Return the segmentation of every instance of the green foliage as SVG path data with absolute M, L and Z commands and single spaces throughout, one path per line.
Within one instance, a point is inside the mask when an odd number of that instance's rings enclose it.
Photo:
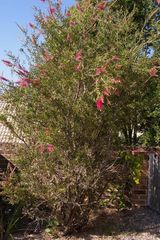
M 12 234 L 15 229 L 15 228 L 19 222 L 22 216 L 22 205 L 20 202 L 18 205 L 14 207 L 14 210 L 10 209 L 10 212 L 8 217 L 5 222 L 5 227 L 6 225 L 5 230 L 4 239 L 8 240 L 12 240 L 13 239 Z M 7 213 L 4 214 L 7 215 Z
M 127 171 L 129 175 L 128 176 L 128 180 L 130 180 L 134 182 L 135 184 L 139 184 L 140 179 L 141 177 L 141 173 L 143 161 L 143 156 L 139 155 L 134 155 L 130 153 L 128 153 L 125 151 L 120 153 L 120 158 L 122 162 L 120 163 L 125 164 L 126 168 L 127 166 L 128 171 Z
M 117 210 L 121 210 L 125 208 L 126 207 L 125 202 L 124 189 L 124 185 L 125 181 L 123 184 L 123 182 L 121 184 L 115 183 L 117 184 L 112 183 L 110 184 L 109 185 L 101 201 L 100 200 L 100 205 L 101 207 L 105 207 L 116 208 Z

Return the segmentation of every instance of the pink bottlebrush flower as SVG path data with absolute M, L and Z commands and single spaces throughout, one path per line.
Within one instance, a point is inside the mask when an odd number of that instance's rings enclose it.
M 66 16 L 70 17 L 71 16 L 71 12 L 69 11 L 67 11 Z
M 40 0 L 41 2 L 45 2 L 47 0 Z
M 111 79 L 111 83 L 113 84 L 117 84 L 122 82 L 123 81 L 119 78 L 114 78 L 116 79 Z
M 71 27 L 76 25 L 76 21 L 70 21 L 69 24 L 70 28 Z
M 44 144 L 40 144 L 38 148 L 38 149 L 40 153 L 44 153 L 45 151 L 45 145 Z
M 110 89 L 109 88 L 105 88 L 105 90 L 103 92 L 104 95 L 109 96 L 110 96 Z
M 23 74 L 28 75 L 29 73 L 29 71 L 28 71 L 23 67 L 19 64 L 18 67 L 20 70 L 21 72 L 22 70 Z
M 47 73 L 48 72 L 44 69 L 40 69 L 40 71 L 41 75 L 45 76 Z
M 31 82 L 32 81 L 28 78 L 24 78 L 26 77 L 22 78 L 18 81 L 17 82 L 20 87 L 24 87 L 24 88 L 29 86 L 29 85 Z
M 96 76 L 98 76 L 103 73 L 105 72 L 105 68 L 103 67 L 98 67 L 96 70 Z
M 160 4 L 160 0 L 157 0 L 157 4 Z
M 77 52 L 75 56 L 75 60 L 77 61 L 81 61 L 82 59 L 82 50 L 81 50 Z
M 102 109 L 104 101 L 104 97 L 102 96 L 101 96 L 96 100 L 96 104 L 98 111 L 102 111 Z
M 50 133 L 49 128 L 45 128 L 45 134 L 48 135 L 49 135 L 49 131 Z
M 31 79 L 25 77 L 20 80 L 30 83 L 31 81 Z
M 71 36 L 68 32 L 66 39 L 68 42 L 71 42 L 72 40 Z
M 116 88 L 112 86 L 108 87 L 110 88 L 110 90 L 114 91 L 115 89 Z
M 103 1 L 97 5 L 97 9 L 101 11 L 105 10 L 106 6 L 106 3 L 107 2 Z
M 50 14 L 55 14 L 56 12 L 55 8 L 51 7 L 49 9 Z
M 10 61 L 4 60 L 1 61 L 7 66 L 10 67 L 14 66 L 13 65 Z
M 37 43 L 35 36 L 32 36 L 31 40 L 32 42 L 32 44 L 36 45 Z
M 50 153 L 54 151 L 54 146 L 51 144 L 47 144 L 47 151 Z
M 112 59 L 111 60 L 115 62 L 119 61 L 121 59 L 116 55 L 112 56 Z
M 29 22 L 29 26 L 34 29 L 35 29 L 35 25 L 33 23 Z
M 13 71 L 19 75 L 26 76 L 27 74 L 20 70 L 15 70 Z
M 81 63 L 79 63 L 76 67 L 75 69 L 77 69 L 75 70 L 79 72 L 81 69 Z
M 116 64 L 115 67 L 116 70 L 118 70 L 122 69 L 122 65 L 120 64 Z
M 110 100 L 107 98 L 107 105 L 110 106 L 111 104 Z
M 0 76 L 0 81 L 8 81 L 6 82 L 10 81 L 6 78 L 2 76 Z
M 82 8 L 81 8 L 80 4 L 77 4 L 76 6 L 78 11 L 81 12 L 82 12 Z
M 157 73 L 158 71 L 156 67 L 155 66 L 153 67 L 149 70 L 149 75 L 152 77 L 158 77 Z
M 53 56 L 51 55 L 50 55 L 46 50 L 43 54 L 46 61 L 50 61 L 53 60 Z
M 24 81 L 21 81 L 21 80 L 17 82 L 19 85 L 19 86 L 24 88 L 29 86 L 29 83 Z
M 98 79 L 95 79 L 94 83 L 97 84 L 99 84 L 97 83 L 101 80 L 97 78 Z
M 119 97 L 120 95 L 120 93 L 118 89 L 115 89 L 114 94 Z

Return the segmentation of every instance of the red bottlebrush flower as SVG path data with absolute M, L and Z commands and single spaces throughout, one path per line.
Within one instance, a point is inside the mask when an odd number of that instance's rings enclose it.
M 77 69 L 75 70 L 79 72 L 81 69 L 81 63 L 79 63 L 76 67 L 75 69 Z
M 0 76 L 0 81 L 10 81 L 8 79 L 2 76 Z
M 102 109 L 104 101 L 104 97 L 102 96 L 101 96 L 96 100 L 96 104 L 98 111 L 102 111 Z
M 18 81 L 17 82 L 20 87 L 24 87 L 24 88 L 29 86 L 29 85 L 31 82 L 32 81 L 28 78 L 24 78 L 26 77 L 23 78 Z
M 19 85 L 19 86 L 24 88 L 29 86 L 29 83 L 24 81 L 21 81 L 21 80 L 17 82 Z
M 4 60 L 1 61 L 7 66 L 10 67 L 14 66 L 13 65 L 10 61 Z
M 67 11 L 66 16 L 70 17 L 71 16 L 71 12 L 69 11 Z
M 106 2 L 104 1 L 102 2 L 97 5 L 97 9 L 102 11 L 105 10 L 106 6 Z
M 50 153 L 54 151 L 54 146 L 51 144 L 47 144 L 47 151 Z
M 96 70 L 96 76 L 98 76 L 103 73 L 105 72 L 105 68 L 103 67 L 98 67 Z
M 35 29 L 35 25 L 34 24 L 30 22 L 29 25 L 31 28 Z
M 55 8 L 51 7 L 49 9 L 50 14 L 55 14 L 56 11 Z
M 157 0 L 157 4 L 160 4 L 160 0 Z
M 82 50 L 81 50 L 77 52 L 75 56 L 75 60 L 77 61 L 81 61 L 82 59 Z
M 77 4 L 76 6 L 78 11 L 81 12 L 82 12 L 82 8 L 81 8 L 80 4 Z
M 110 96 L 110 92 L 109 88 L 106 88 L 103 92 L 104 95 L 109 96 Z
M 121 59 L 116 55 L 112 56 L 112 59 L 111 60 L 115 62 L 119 61 Z
M 149 71 L 150 76 L 153 77 L 158 77 L 157 73 L 158 71 L 156 67 L 154 67 L 156 66 L 152 67 Z

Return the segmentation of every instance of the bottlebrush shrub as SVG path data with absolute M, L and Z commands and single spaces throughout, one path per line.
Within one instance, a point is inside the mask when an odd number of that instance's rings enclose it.
M 158 75 L 159 70 L 158 63 L 153 61 L 156 57 L 148 58 L 143 51 L 146 44 L 143 32 L 138 30 L 133 20 L 134 12 L 128 13 L 121 10 L 115 12 L 112 8 L 117 1 L 97 3 L 92 4 L 90 0 L 85 0 L 76 5 L 63 14 L 60 9 L 60 2 L 50 3 L 48 7 L 48 15 L 37 10 L 35 17 L 35 23 L 29 23 L 32 33 L 28 35 L 26 29 L 20 28 L 26 34 L 26 43 L 31 57 L 29 72 L 22 66 L 17 59 L 10 55 L 11 61 L 3 60 L 3 62 L 17 74 L 17 81 L 11 81 L 1 76 L 1 81 L 4 82 L 5 92 L 2 97 L 14 109 L 12 117 L 20 134 L 16 133 L 13 123 L 12 131 L 22 139 L 24 143 L 18 146 L 14 163 L 18 169 L 17 175 L 13 174 L 4 184 L 4 192 L 12 203 L 22 201 L 27 208 L 27 213 L 38 214 L 46 219 L 55 218 L 63 232 L 67 233 L 78 230 L 87 223 L 90 211 L 98 206 L 100 200 L 109 183 L 120 181 L 123 172 L 116 162 L 116 152 L 121 146 L 120 133 L 124 133 L 127 144 L 132 144 L 132 131 L 136 132 L 142 118 L 143 100 L 147 101 L 150 84 L 158 84 Z M 158 40 L 154 31 L 147 40 L 154 43 Z

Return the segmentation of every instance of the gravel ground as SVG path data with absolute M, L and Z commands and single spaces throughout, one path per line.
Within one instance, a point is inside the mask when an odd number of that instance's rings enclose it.
M 15 236 L 13 240 L 54 240 L 52 239 L 61 240 L 156 240 L 160 239 L 160 214 L 147 208 L 141 208 L 133 210 L 126 210 L 121 212 L 117 212 L 113 210 L 102 210 L 96 213 L 92 218 L 90 222 L 86 228 L 80 234 L 70 237 L 64 237 L 54 238 L 45 234 L 37 235 L 19 236 Z

